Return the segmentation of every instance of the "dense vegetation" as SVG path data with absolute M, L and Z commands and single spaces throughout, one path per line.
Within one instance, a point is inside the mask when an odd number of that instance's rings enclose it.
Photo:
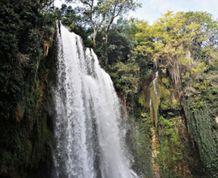
M 217 22 L 213 20 L 209 14 L 201 12 L 180 12 L 176 13 L 168 12 L 155 23 L 150 25 L 143 21 L 131 20 L 128 25 L 125 24 L 122 30 L 118 31 L 121 37 L 125 37 L 128 44 L 130 40 L 133 46 L 130 51 L 127 59 L 123 56 L 122 60 L 118 61 L 114 60 L 110 66 L 109 70 L 112 74 L 117 89 L 126 100 L 130 110 L 136 121 L 136 128 L 139 128 L 139 133 L 135 133 L 137 137 L 139 145 L 134 148 L 134 152 L 141 150 L 138 154 L 139 160 L 139 164 L 145 164 L 140 161 L 143 154 L 140 142 L 142 139 L 139 135 L 143 135 L 151 134 L 146 143 L 144 139 L 144 147 L 147 147 L 150 141 L 150 158 L 150 164 L 153 169 L 153 173 L 154 177 L 198 177 L 202 176 L 207 177 L 217 177 L 217 138 L 218 134 L 216 116 L 217 118 L 217 78 L 217 34 L 218 26 Z M 120 49 L 117 45 L 114 50 Z M 149 170 L 147 176 L 151 177 Z M 126 45 L 122 42 L 122 47 Z M 149 167 L 144 167 L 145 171 Z M 146 155 L 143 159 L 147 160 Z
M 218 23 L 207 12 L 168 12 L 152 25 L 136 19 L 126 19 L 125 14 L 139 6 L 136 1 L 128 0 L 110 0 L 106 1 L 98 0 L 96 5 L 93 1 L 81 1 L 84 5 L 73 8 L 66 3 L 59 9 L 53 9 L 50 5 L 50 1 L 34 1 L 26 0 L 18 1 L 9 0 L 0 2 L 0 25 L 0 57 L 0 81 L 1 85 L 0 98 L 0 177 L 48 177 L 52 166 L 52 122 L 51 115 L 52 105 L 50 89 L 55 63 L 55 46 L 53 42 L 55 30 L 55 19 L 57 18 L 72 31 L 78 33 L 83 39 L 86 46 L 93 47 L 98 56 L 103 67 L 110 73 L 122 105 L 123 113 L 128 112 L 129 128 L 127 135 L 127 141 L 130 146 L 130 150 L 135 158 L 134 169 L 144 177 L 179 178 L 199 177 L 212 178 L 218 177 L 218 108 Z M 48 44 L 51 49 L 49 55 L 42 47 Z
M 48 93 L 49 73 L 52 67 L 50 64 L 51 59 L 46 58 L 47 54 L 43 50 L 44 43 L 52 44 L 52 36 L 55 31 L 55 20 L 54 15 L 50 13 L 49 7 L 51 2 L 47 1 L 38 1 L 22 0 L 18 1 L 12 0 L 2 0 L 0 3 L 0 22 L 1 26 L 0 31 L 0 86 L 0 149 L 0 177 L 14 177 L 18 178 L 33 177 L 48 177 L 49 171 L 45 170 L 51 166 L 52 154 L 51 156 L 52 138 L 52 122 L 49 117 L 47 105 L 49 97 Z

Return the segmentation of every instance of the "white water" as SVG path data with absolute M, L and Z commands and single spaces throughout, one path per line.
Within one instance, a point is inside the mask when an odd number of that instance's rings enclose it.
M 55 134 L 57 143 L 55 153 L 55 161 L 56 177 L 61 178 L 137 178 L 137 176 L 132 170 L 125 147 L 119 125 L 121 119 L 119 102 L 110 77 L 100 66 L 97 57 L 92 49 L 84 49 L 81 38 L 75 34 L 68 31 L 65 27 L 61 26 L 61 33 L 58 37 L 59 50 L 58 55 L 58 82 L 57 89 L 55 93 L 56 109 L 56 113 Z
M 158 85 L 157 81 L 158 83 L 158 78 L 159 74 L 157 70 L 155 73 L 155 79 L 154 77 L 153 82 L 154 92 L 157 98 L 158 93 L 157 88 L 157 83 Z

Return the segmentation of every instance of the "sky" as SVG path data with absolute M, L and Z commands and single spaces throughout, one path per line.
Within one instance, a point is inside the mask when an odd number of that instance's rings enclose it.
M 213 15 L 214 19 L 218 19 L 218 0 L 139 0 L 139 1 L 142 5 L 142 7 L 137 10 L 133 14 L 133 16 L 137 17 L 137 18 L 146 20 L 150 23 L 152 23 L 168 10 L 175 11 L 206 11 Z
M 206 11 L 213 15 L 214 19 L 218 19 L 218 0 L 138 0 L 142 5 L 142 7 L 137 9 L 136 11 L 131 13 L 131 16 L 148 21 L 150 23 L 152 23 L 158 19 L 163 14 L 168 10 L 175 11 L 175 12 L 180 11 Z M 55 0 L 55 4 L 56 6 L 60 6 L 61 2 L 64 2 L 64 0 Z

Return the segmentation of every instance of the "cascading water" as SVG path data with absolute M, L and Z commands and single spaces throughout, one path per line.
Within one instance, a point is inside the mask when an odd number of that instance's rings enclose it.
M 97 57 L 92 49 L 84 48 L 80 37 L 75 34 L 68 31 L 65 27 L 61 25 L 61 35 L 58 35 L 58 44 L 59 48 L 58 55 L 58 85 L 55 93 L 56 111 L 55 132 L 56 140 L 55 159 L 56 177 L 61 178 L 135 178 L 139 177 L 131 170 L 131 167 L 121 134 L 119 124 L 121 119 L 119 102 L 110 77 L 100 66 Z

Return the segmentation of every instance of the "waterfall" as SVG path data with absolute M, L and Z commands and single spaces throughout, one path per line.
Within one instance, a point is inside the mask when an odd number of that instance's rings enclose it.
M 55 94 L 56 115 L 55 124 L 55 131 L 56 145 L 54 157 L 55 167 L 55 177 L 62 178 L 136 178 L 138 177 L 131 168 L 130 158 L 126 149 L 120 126 L 121 119 L 119 102 L 111 78 L 100 66 L 97 57 L 92 49 L 84 48 L 81 38 L 77 35 L 68 31 L 64 26 L 60 25 L 61 32 L 58 36 L 58 52 L 57 77 L 58 82 Z
M 158 78 L 159 74 L 157 70 L 155 73 L 155 78 L 153 80 L 154 94 L 155 92 L 156 98 L 158 94 L 157 87 Z

